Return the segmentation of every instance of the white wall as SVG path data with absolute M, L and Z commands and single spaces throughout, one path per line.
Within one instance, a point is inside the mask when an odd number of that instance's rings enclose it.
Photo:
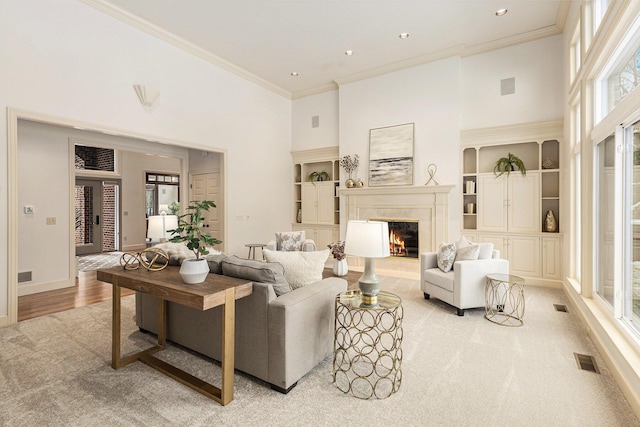
M 290 225 L 291 199 L 288 189 L 291 185 L 290 161 L 291 137 L 291 101 L 154 38 L 75 0 L 27 0 L 18 2 L 0 2 L 0 76 L 0 108 L 4 110 L 8 107 L 55 116 L 139 135 L 148 135 L 158 140 L 175 141 L 201 149 L 227 149 L 228 170 L 229 232 L 227 252 L 244 254 L 244 243 L 270 239 L 275 230 L 287 229 Z M 0 253 L 7 253 L 7 186 L 10 178 L 3 172 L 0 177 Z M 148 85 L 161 92 L 157 104 L 152 111 L 141 106 L 131 86 L 136 83 Z M 7 257 L 2 257 L 0 264 L 0 322 L 7 311 Z M 7 171 L 7 126 L 5 114 L 0 114 L 0 170 Z M 248 215 L 249 221 L 234 221 L 238 214 Z M 61 244 L 49 250 L 69 252 Z
M 292 151 L 304 150 L 339 145 L 339 127 L 338 106 L 339 92 L 336 90 L 293 100 L 292 121 Z M 315 128 L 312 127 L 312 117 L 318 116 L 319 120 L 319 126 Z
M 460 122 L 462 130 L 529 122 L 561 119 L 564 113 L 564 85 L 562 35 L 560 35 L 464 58 L 461 64 L 460 82 L 462 97 Z M 501 96 L 501 80 L 515 77 L 515 94 Z
M 359 154 L 361 164 L 354 176 L 362 179 L 368 186 L 369 134 L 370 129 L 408 123 L 415 123 L 414 147 L 414 185 L 424 185 L 428 179 L 427 166 L 432 163 L 439 167 L 436 176 L 440 184 L 459 184 L 459 127 L 460 111 L 459 74 L 460 60 L 456 56 L 435 62 L 345 85 L 340 87 L 340 156 Z M 449 225 L 449 236 L 457 237 L 459 226 L 459 211 L 461 203 L 455 187 L 450 198 Z M 341 180 L 347 179 L 343 170 Z

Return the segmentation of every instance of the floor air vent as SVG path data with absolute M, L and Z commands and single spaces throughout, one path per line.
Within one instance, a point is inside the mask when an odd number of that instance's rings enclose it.
M 600 373 L 595 360 L 592 356 L 588 355 L 580 354 L 574 352 L 574 354 L 577 364 L 580 369 L 600 374 Z
M 554 307 L 556 311 L 561 312 L 569 313 L 568 312 L 567 308 L 565 305 L 557 304 L 553 304 Z

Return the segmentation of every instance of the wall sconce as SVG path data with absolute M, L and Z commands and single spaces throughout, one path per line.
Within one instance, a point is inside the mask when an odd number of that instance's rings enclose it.
M 159 95 L 159 92 L 148 87 L 140 84 L 134 84 L 133 87 L 139 99 L 141 104 L 145 106 L 152 107 Z

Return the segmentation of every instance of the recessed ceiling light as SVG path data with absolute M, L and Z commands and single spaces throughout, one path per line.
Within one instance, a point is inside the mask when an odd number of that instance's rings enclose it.
M 402 33 L 398 36 L 400 37 L 398 38 L 405 39 L 409 37 L 409 33 Z
M 299 75 L 299 73 L 297 72 L 291 72 L 291 76 L 294 77 L 300 76 Z
M 495 12 L 496 17 L 497 16 L 501 16 L 505 15 L 508 11 L 507 9 L 502 8 Z
M 347 50 L 346 52 L 345 50 L 345 55 L 347 56 L 351 56 L 353 55 L 353 51 L 351 50 Z

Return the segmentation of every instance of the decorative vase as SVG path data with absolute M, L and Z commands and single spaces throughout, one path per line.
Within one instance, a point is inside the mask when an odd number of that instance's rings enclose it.
M 549 210 L 546 215 L 544 223 L 544 231 L 549 232 L 557 232 L 558 228 L 557 227 L 557 222 L 554 214 L 552 210 Z
M 355 183 L 355 187 L 358 188 L 362 188 L 364 187 L 364 183 L 363 182 L 361 179 L 358 179 Z
M 296 221 L 297 219 L 297 223 L 301 223 L 302 221 L 302 212 L 301 207 L 299 210 L 298 208 L 297 216 Z
M 334 259 L 333 271 L 335 276 L 340 276 L 338 277 L 345 276 L 348 272 L 348 268 L 347 259 L 345 258 L 341 260 Z
M 199 259 L 187 259 L 183 260 L 181 267 L 179 272 L 182 279 L 185 284 L 198 284 L 204 282 L 209 272 L 209 266 L 206 259 L 203 258 Z
M 345 182 L 345 186 L 348 188 L 354 188 L 356 184 L 354 180 L 352 179 L 351 174 L 352 173 L 349 173 L 349 177 Z

